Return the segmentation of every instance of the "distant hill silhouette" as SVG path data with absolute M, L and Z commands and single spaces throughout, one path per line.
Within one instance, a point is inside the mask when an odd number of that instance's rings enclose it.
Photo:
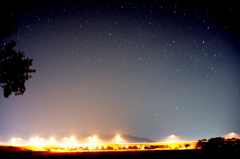
M 99 140 L 103 142 L 113 142 L 114 138 L 116 138 L 116 134 L 111 134 L 95 133 L 97 134 L 89 133 L 73 132 L 74 133 L 67 132 L 62 133 L 58 134 L 58 139 L 60 136 L 60 138 L 65 136 L 68 137 L 75 136 L 77 139 L 81 141 L 86 140 L 86 138 L 90 137 L 94 137 L 95 134 Z M 120 135 L 123 140 L 122 141 L 120 140 L 119 142 L 132 142 L 130 143 L 139 142 L 153 142 L 153 141 L 147 138 L 143 138 L 129 135 L 124 134 L 120 134 Z

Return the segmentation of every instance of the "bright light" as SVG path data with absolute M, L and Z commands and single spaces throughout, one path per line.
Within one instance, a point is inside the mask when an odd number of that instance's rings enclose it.
M 38 146 L 42 144 L 40 141 L 40 138 L 38 137 L 33 137 L 35 138 L 31 138 L 30 141 L 30 145 L 34 146 Z
M 181 138 L 177 136 L 172 134 L 172 135 L 166 137 L 163 141 L 164 142 L 178 142 L 183 140 Z
M 76 140 L 74 136 L 73 135 L 70 139 L 71 142 L 76 142 Z
M 240 138 L 240 135 L 236 133 L 232 132 L 230 133 L 229 133 L 223 136 L 226 138 Z
M 99 143 L 99 140 L 96 135 L 94 136 L 91 137 L 90 135 L 87 139 L 87 142 L 93 144 Z
M 55 138 L 53 137 L 51 137 L 49 141 L 52 143 L 55 142 Z
M 18 137 L 19 138 L 12 138 L 10 141 L 12 145 L 18 145 L 22 144 L 23 139 L 22 141 L 22 139 Z
M 114 142 L 120 143 L 118 142 L 122 141 L 122 139 L 120 135 L 116 135 L 115 140 Z
M 95 137 L 94 135 L 93 140 L 97 140 L 98 139 L 96 135 Z
M 33 138 L 31 138 L 30 141 L 30 143 L 35 143 L 40 139 L 37 137 Z
M 117 135 L 116 138 L 116 140 L 121 140 L 121 136 L 119 135 Z
M 12 143 L 16 142 L 16 138 L 12 138 L 11 141 Z
M 118 134 L 109 142 L 118 143 L 126 143 L 127 141 L 123 138 L 122 138 L 120 134 Z

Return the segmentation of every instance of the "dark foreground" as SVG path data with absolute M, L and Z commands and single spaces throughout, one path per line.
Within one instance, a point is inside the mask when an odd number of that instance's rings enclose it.
M 30 158 L 43 159 L 53 159 L 57 158 L 62 159 L 68 158 L 67 159 L 71 158 L 90 159 L 96 159 L 94 158 L 101 159 L 141 159 L 162 158 L 200 158 L 216 158 L 225 156 L 225 158 L 230 158 L 238 156 L 239 158 L 240 151 L 224 150 L 158 150 L 152 151 L 154 150 L 146 151 L 116 151 L 94 152 L 57 152 L 35 151 L 18 151 L 20 150 L 6 151 L 2 149 L 1 148 L 0 153 L 1 159 L 10 158 L 15 158 L 26 159 Z

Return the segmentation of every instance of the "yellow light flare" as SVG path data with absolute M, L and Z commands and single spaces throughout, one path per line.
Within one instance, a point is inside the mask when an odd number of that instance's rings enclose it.
M 76 140 L 74 136 L 73 135 L 70 139 L 70 141 L 75 142 L 76 142 Z
M 34 143 L 38 142 L 39 138 L 37 137 L 32 138 L 30 139 L 30 143 Z
M 29 146 L 34 146 L 38 147 L 43 145 L 44 143 L 44 139 L 43 138 L 35 137 L 33 138 L 31 138 L 29 142 Z
M 15 143 L 13 142 L 16 142 L 16 138 L 12 138 L 11 141 L 11 142 Z
M 117 140 L 121 140 L 121 136 L 119 135 L 117 135 L 115 139 Z
M 164 142 L 181 142 L 182 140 L 183 139 L 173 134 L 171 135 L 166 137 L 163 141 Z
M 55 141 L 54 137 L 51 137 L 50 140 L 50 142 L 55 142 Z
M 93 138 L 91 139 L 96 140 L 98 139 L 96 135 L 94 136 L 93 137 Z

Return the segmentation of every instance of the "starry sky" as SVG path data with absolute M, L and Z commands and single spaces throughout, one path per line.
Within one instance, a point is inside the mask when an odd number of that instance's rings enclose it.
M 238 11 L 237 5 L 229 1 L 216 1 L 209 3 L 202 1 L 139 1 L 135 0 L 121 1 L 87 1 L 36 2 L 21 8 L 16 26 L 19 32 L 10 38 L 17 42 L 16 50 L 24 51 L 27 57 L 33 58 L 33 67 L 36 71 L 26 83 L 26 91 L 23 96 L 17 96 L 11 95 L 8 100 L 2 96 L 0 102 L 0 127 L 6 127 L 32 131 L 40 134 L 46 132 L 54 133 L 65 132 L 82 132 L 114 134 L 120 133 L 157 140 L 172 134 L 191 140 L 220 136 L 230 132 L 240 133 L 239 121 L 240 86 L 239 43 L 240 37 L 236 30 Z

